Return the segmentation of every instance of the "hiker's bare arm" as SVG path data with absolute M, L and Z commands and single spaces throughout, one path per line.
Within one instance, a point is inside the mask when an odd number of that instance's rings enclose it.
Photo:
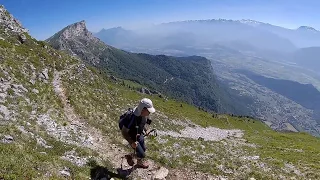
M 144 131 L 147 133 L 149 128 L 148 125 L 145 125 L 144 127 Z
M 135 141 L 131 139 L 129 133 L 129 129 L 123 126 L 121 132 L 124 138 L 131 144 L 135 142 Z
M 147 135 L 149 132 L 149 128 L 150 130 L 149 126 L 151 125 L 151 120 L 148 118 L 144 119 L 146 120 L 146 125 L 145 123 L 144 130 Z

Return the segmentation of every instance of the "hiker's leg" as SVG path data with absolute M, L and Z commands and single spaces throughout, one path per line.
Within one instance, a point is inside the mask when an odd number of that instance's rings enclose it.
M 145 150 L 146 152 L 145 140 L 144 142 L 144 137 L 142 134 L 138 139 L 138 141 L 141 146 L 144 152 Z
M 140 168 L 148 168 L 149 166 L 148 162 L 144 160 L 145 156 L 145 152 L 146 148 L 145 146 L 144 137 L 142 136 L 141 135 L 138 139 L 138 143 L 139 141 L 137 148 L 137 155 L 138 157 L 137 162 L 137 166 Z
M 138 159 L 139 158 L 145 158 L 145 149 L 146 151 L 145 147 L 144 140 L 143 136 L 140 136 L 138 139 L 138 144 L 136 150 Z

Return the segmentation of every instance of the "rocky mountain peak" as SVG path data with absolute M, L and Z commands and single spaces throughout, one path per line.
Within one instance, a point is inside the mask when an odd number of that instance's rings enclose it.
M 296 30 L 304 31 L 308 31 L 318 33 L 319 31 L 312 27 L 308 26 L 301 26 Z
M 110 48 L 98 39 L 99 38 L 94 37 L 92 33 L 87 29 L 86 24 L 84 20 L 82 20 L 82 21 L 71 24 L 66 27 L 48 39 L 46 40 L 50 45 L 56 49 L 65 51 L 71 55 L 73 56 L 77 56 L 81 58 L 91 62 L 93 64 L 95 64 L 99 62 L 99 57 L 98 59 L 95 55 L 91 53 L 91 49 L 98 49 L 102 51 L 106 48 Z
M 28 32 L 28 30 L 24 28 L 20 22 L 16 19 L 7 11 L 3 5 L 0 5 L 0 27 L 4 29 L 6 31 L 4 32 L 12 31 L 10 32 L 20 33 L 24 33 Z
M 77 22 L 68 26 L 62 30 L 61 35 L 64 38 L 68 39 L 72 37 L 80 37 L 78 36 L 84 37 L 93 38 L 93 36 L 91 32 L 89 32 L 86 26 L 86 22 L 83 20 L 79 22 Z
M 238 20 L 238 22 L 252 26 L 258 26 L 262 24 L 264 24 L 264 23 L 257 21 L 249 19 L 240 19 L 242 20 Z

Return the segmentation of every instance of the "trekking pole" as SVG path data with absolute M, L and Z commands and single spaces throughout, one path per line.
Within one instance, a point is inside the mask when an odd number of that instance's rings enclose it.
M 137 145 L 138 139 L 137 135 L 138 137 L 138 131 L 139 125 L 138 127 L 137 122 L 135 118 L 136 124 L 136 126 L 135 127 L 137 132 L 136 135 L 135 143 L 136 145 L 134 149 L 134 154 L 136 157 L 136 151 L 138 144 Z
M 144 134 L 144 138 L 145 137 L 152 133 L 153 132 L 154 132 L 154 136 L 158 136 L 157 135 L 156 129 L 154 129 L 150 130 L 147 134 Z

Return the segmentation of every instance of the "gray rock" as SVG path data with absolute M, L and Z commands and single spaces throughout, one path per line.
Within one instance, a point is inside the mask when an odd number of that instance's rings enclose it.
M 150 93 L 153 94 L 158 95 L 162 93 L 159 92 L 154 90 L 150 90 Z
M 39 92 L 37 89 L 33 89 L 32 92 L 36 94 L 40 93 Z
M 150 90 L 149 90 L 146 88 L 142 87 L 140 90 L 141 93 L 150 95 L 151 94 Z
M 88 160 L 85 156 L 85 158 L 79 157 L 75 151 L 73 150 L 71 151 L 65 152 L 63 156 L 61 158 L 68 161 L 73 162 L 71 163 L 75 164 L 80 167 L 86 165 Z
M 111 75 L 110 78 L 111 79 L 115 81 L 117 81 L 117 77 L 116 79 L 115 77 Z
M 177 144 L 179 143 L 174 143 L 173 146 L 176 150 L 177 149 L 181 148 L 181 145 Z
M 25 100 L 29 105 L 30 103 L 30 99 L 29 98 L 25 98 Z
M 34 134 L 33 133 L 26 130 L 25 130 L 24 126 L 17 126 L 18 130 L 19 130 L 24 134 L 28 134 L 33 138 L 34 138 Z
M 3 139 L 2 140 L 3 143 L 11 143 L 15 140 L 14 139 L 13 137 L 9 135 L 5 135 Z
M 261 158 L 258 156 L 244 156 L 246 157 L 241 157 L 241 159 L 246 160 L 252 160 L 250 161 L 254 160 L 257 160 Z
M 35 69 L 31 64 L 31 69 L 33 70 L 31 78 L 29 81 L 32 85 L 34 85 L 36 81 L 36 77 L 37 78 L 35 71 L 34 73 Z
M 48 70 L 46 67 L 39 75 L 40 79 L 43 79 L 48 80 L 49 78 L 48 74 Z
M 52 148 L 52 146 L 47 145 L 47 142 L 42 138 L 41 137 L 37 137 L 36 140 L 37 140 L 37 144 L 45 148 Z
M 70 169 L 66 167 L 64 169 L 60 171 L 60 174 L 64 176 L 69 177 L 71 176 Z
M 17 90 L 17 92 L 23 92 L 21 91 L 28 92 L 28 91 L 23 85 L 13 84 L 12 84 L 12 88 L 13 86 L 14 90 Z
M 164 180 L 167 176 L 169 172 L 169 170 L 163 167 L 160 168 L 160 169 L 155 172 L 154 176 L 154 180 Z
M 4 102 L 6 98 L 7 94 L 5 93 L 0 93 L 0 102 Z
M 31 79 L 31 80 L 28 81 L 33 85 L 35 84 L 35 79 Z
M 157 139 L 157 140 L 160 144 L 164 144 L 168 142 L 168 139 L 164 139 L 160 137 L 155 138 Z
M 4 116 L 4 119 L 6 120 L 10 119 L 9 118 L 10 113 L 6 106 L 2 105 L 0 105 L 0 114 L 1 112 Z
M 30 65 L 31 70 L 33 70 L 33 71 L 37 69 L 31 64 Z M 34 75 L 34 72 L 33 73 Z
M 5 139 L 8 140 L 9 140 L 13 141 L 13 137 L 9 135 L 5 135 Z
M 25 43 L 27 39 L 25 35 L 24 34 L 20 34 L 19 37 L 19 39 L 21 43 Z

